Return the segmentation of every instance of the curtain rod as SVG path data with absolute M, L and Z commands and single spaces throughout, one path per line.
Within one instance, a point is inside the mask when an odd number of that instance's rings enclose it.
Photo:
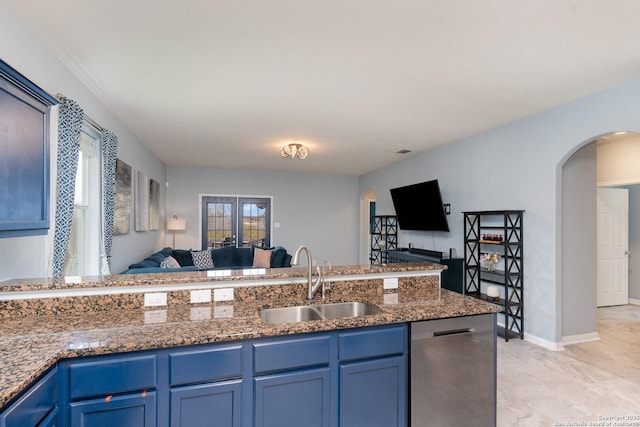
M 85 113 L 83 115 L 83 120 L 85 121 L 91 126 L 101 133 L 105 131 L 106 129 L 100 125 L 98 123 Z M 59 93 L 54 96 L 59 100 L 63 100 L 61 99 L 67 97 L 62 94 Z

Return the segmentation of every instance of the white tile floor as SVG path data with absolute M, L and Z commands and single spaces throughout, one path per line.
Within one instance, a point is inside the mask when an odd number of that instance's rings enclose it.
M 566 346 L 564 351 L 554 352 L 518 339 L 513 339 L 506 343 L 500 339 L 498 343 L 497 427 L 534 427 L 576 425 L 585 426 L 640 426 L 640 306 L 628 305 L 598 309 L 598 327 L 599 341 Z

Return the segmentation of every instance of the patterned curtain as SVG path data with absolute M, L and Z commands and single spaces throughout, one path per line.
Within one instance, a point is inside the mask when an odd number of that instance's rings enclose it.
M 111 250 L 113 237 L 114 217 L 115 200 L 116 178 L 116 157 L 118 142 L 117 136 L 107 129 L 101 134 L 101 143 L 103 168 L 103 247 L 101 274 L 110 274 L 111 264 Z
M 63 271 L 66 252 L 69 244 L 74 208 L 75 186 L 80 138 L 80 133 L 84 116 L 83 110 L 74 101 L 62 96 L 59 108 L 58 143 L 56 194 L 56 207 L 52 272 L 54 277 L 60 277 Z

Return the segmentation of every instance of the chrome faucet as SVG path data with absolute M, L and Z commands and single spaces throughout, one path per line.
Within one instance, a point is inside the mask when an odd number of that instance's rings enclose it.
M 299 263 L 299 258 L 300 252 L 304 251 L 306 253 L 308 262 L 308 282 L 307 299 L 312 300 L 319 289 L 323 286 L 324 282 L 323 277 L 324 269 L 322 270 L 318 269 L 319 276 L 314 282 L 313 278 L 313 274 L 312 257 L 309 248 L 304 245 L 300 245 L 296 250 L 292 258 L 291 264 L 297 266 Z

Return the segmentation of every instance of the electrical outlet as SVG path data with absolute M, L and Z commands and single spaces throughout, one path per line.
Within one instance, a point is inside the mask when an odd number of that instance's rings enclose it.
M 190 301 L 192 304 L 197 303 L 207 303 L 211 302 L 211 291 L 207 289 L 203 289 L 205 290 L 192 290 L 190 293 Z
M 214 300 L 215 302 L 222 301 L 233 301 L 234 297 L 234 289 L 232 288 L 223 288 L 221 289 L 214 289 Z
M 167 292 L 158 292 L 156 293 L 144 293 L 144 307 L 163 306 L 167 305 Z
M 242 272 L 244 276 L 257 275 L 262 275 L 266 273 L 266 269 L 264 268 L 246 268 L 248 269 L 243 269 Z
M 384 294 L 383 299 L 384 304 L 387 305 L 397 304 L 398 302 L 398 294 L 396 293 L 391 293 L 389 294 Z
M 232 273 L 230 269 L 227 269 L 223 270 L 208 270 L 207 273 L 207 277 L 211 278 L 214 277 L 227 277 L 231 276 Z
M 190 320 L 194 321 L 197 320 L 207 320 L 211 318 L 212 312 L 211 307 L 209 306 L 205 306 L 203 307 L 192 307 L 190 311 Z
M 226 305 L 224 306 L 215 306 L 214 309 L 214 318 L 218 319 L 219 318 L 232 318 L 233 316 L 234 308 L 233 306 Z
M 383 289 L 397 289 L 398 287 L 398 279 L 399 278 L 396 277 L 392 278 L 384 278 L 383 281 Z
M 151 324 L 166 323 L 167 319 L 167 310 L 153 310 L 151 311 L 145 311 L 144 318 L 145 324 Z

